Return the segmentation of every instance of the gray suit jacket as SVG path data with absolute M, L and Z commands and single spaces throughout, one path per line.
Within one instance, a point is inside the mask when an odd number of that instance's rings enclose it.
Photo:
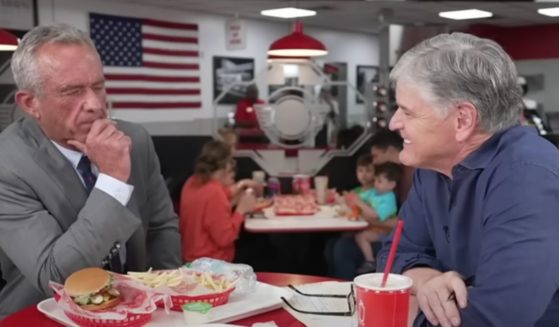
M 161 176 L 159 163 L 150 137 L 144 129 L 131 123 L 118 122 L 118 127 L 132 139 L 132 171 L 128 183 L 135 187 L 127 207 L 97 188 L 88 195 L 81 181 L 69 162 L 43 133 L 34 119 L 23 119 L 14 123 L 0 134 L 0 265 L 2 277 L 8 282 L 0 292 L 0 319 L 6 315 L 38 302 L 52 294 L 48 286 L 49 281 L 63 282 L 69 274 L 84 267 L 99 266 L 113 244 L 119 240 L 126 240 L 126 269 L 140 271 L 149 268 L 175 268 L 181 264 L 180 241 L 177 217 L 173 210 L 167 189 Z

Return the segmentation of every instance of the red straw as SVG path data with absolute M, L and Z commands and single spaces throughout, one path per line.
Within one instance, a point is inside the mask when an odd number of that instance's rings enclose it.
M 394 259 L 396 252 L 400 239 L 401 234 L 403 225 L 403 221 L 399 219 L 396 229 L 391 246 L 388 259 L 387 264 L 385 268 L 381 285 L 381 287 L 385 287 L 387 282 L 388 276 L 392 268 Z

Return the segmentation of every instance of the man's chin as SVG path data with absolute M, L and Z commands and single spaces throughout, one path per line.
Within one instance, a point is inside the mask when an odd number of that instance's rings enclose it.
M 402 151 L 401 151 L 398 157 L 401 164 L 405 165 L 406 166 L 414 166 L 414 161 L 411 156 L 404 152 L 406 151 L 404 150 Z

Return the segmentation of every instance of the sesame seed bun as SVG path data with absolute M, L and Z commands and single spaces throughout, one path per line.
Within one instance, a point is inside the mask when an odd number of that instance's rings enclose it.
M 111 276 L 109 272 L 102 269 L 94 267 L 95 268 L 86 268 L 75 272 L 67 278 L 64 284 L 64 289 L 68 295 L 74 297 L 93 294 L 98 292 L 110 284 L 111 280 Z

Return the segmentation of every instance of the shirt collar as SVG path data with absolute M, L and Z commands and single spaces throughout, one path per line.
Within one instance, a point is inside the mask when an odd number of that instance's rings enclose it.
M 78 164 L 81 159 L 83 155 L 81 152 L 75 151 L 64 147 L 55 142 L 56 141 L 51 140 L 51 141 L 54 145 L 62 154 L 62 155 L 70 161 L 74 169 L 77 169 Z
M 467 156 L 456 168 L 460 166 L 467 169 L 478 169 L 487 167 L 499 151 L 500 145 L 502 140 L 505 133 L 512 132 L 516 131 L 523 128 L 521 125 L 516 125 L 502 131 L 498 132 L 493 135 L 486 141 L 476 150 Z

